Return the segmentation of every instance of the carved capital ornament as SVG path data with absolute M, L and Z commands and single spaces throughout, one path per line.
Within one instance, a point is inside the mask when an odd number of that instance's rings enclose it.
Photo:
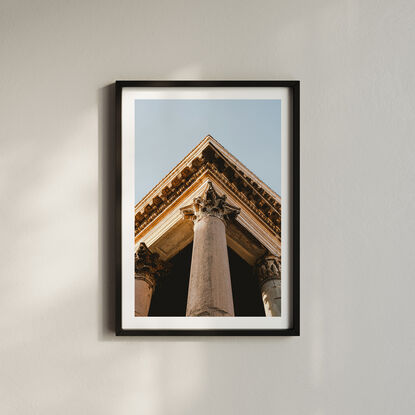
M 256 264 L 255 270 L 259 281 L 259 285 L 262 286 L 266 282 L 270 280 L 276 280 L 280 285 L 281 279 L 281 267 L 280 258 L 276 256 L 272 255 L 266 255 L 259 259 Z
M 211 216 L 216 217 L 223 221 L 235 218 L 240 212 L 240 208 L 233 206 L 226 202 L 227 195 L 220 196 L 213 187 L 212 182 L 208 181 L 207 189 L 202 197 L 195 198 L 192 204 L 181 209 L 182 214 L 185 219 L 191 219 L 195 223 L 206 217 Z
M 152 253 L 148 248 L 145 243 L 140 243 L 139 247 L 135 254 L 135 279 L 140 279 L 146 281 L 150 286 L 153 290 L 155 288 L 157 281 L 160 276 L 167 271 L 169 267 L 167 263 L 159 259 L 159 255 L 156 253 Z

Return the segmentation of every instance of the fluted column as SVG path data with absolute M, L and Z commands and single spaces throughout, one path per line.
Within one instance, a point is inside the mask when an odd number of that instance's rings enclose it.
M 144 243 L 140 243 L 139 247 L 135 254 L 135 316 L 147 316 L 150 308 L 151 300 L 158 278 L 162 272 L 166 270 L 166 265 L 163 261 L 159 260 L 159 255 L 150 251 Z
M 182 208 L 182 213 L 186 219 L 192 219 L 194 223 L 194 234 L 192 258 L 187 303 L 186 316 L 234 316 L 234 309 L 229 264 L 226 240 L 226 221 L 234 217 L 240 212 L 239 208 L 232 206 L 226 202 L 226 195 L 219 196 L 213 187 L 212 183 L 208 182 L 207 188 L 203 196 L 195 199 L 192 205 Z
M 256 273 L 258 277 L 260 287 L 266 316 L 281 316 L 281 282 L 280 263 L 280 259 L 273 255 L 266 255 L 259 260 L 256 265 Z

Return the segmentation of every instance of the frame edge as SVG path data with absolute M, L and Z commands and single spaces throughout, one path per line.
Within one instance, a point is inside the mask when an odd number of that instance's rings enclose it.
M 116 152 L 115 156 L 116 172 L 116 186 L 115 190 L 116 198 L 115 214 L 116 230 L 116 285 L 115 293 L 116 297 L 115 306 L 116 310 L 115 331 L 115 336 L 242 336 L 300 336 L 300 80 L 261 80 L 257 81 L 247 80 L 208 80 L 204 81 L 190 80 L 179 80 L 175 81 L 155 80 L 140 81 L 132 80 L 116 80 L 115 85 L 115 104 Z M 238 86 L 245 87 L 284 87 L 291 88 L 293 93 L 292 112 L 293 131 L 292 160 L 293 193 L 292 197 L 293 209 L 293 221 L 292 226 L 293 236 L 292 245 L 293 267 L 293 289 L 292 300 L 293 326 L 286 329 L 245 329 L 207 330 L 202 329 L 188 330 L 165 329 L 149 330 L 126 330 L 122 328 L 122 255 L 122 219 L 121 215 L 122 209 L 122 119 L 122 88 L 127 87 L 145 87 L 151 87 L 234 87 Z

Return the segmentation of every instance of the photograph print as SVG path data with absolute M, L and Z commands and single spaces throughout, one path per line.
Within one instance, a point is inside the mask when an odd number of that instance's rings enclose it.
M 117 100 L 121 169 L 120 197 L 121 201 L 121 267 L 118 283 L 117 335 L 164 334 L 251 334 L 298 335 L 298 261 L 296 249 L 296 216 L 298 212 L 296 184 L 297 118 L 298 83 L 294 81 L 246 82 L 180 82 L 118 81 L 117 86 Z

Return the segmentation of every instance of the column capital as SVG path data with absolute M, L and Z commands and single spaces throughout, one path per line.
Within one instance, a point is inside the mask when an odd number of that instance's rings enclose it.
M 208 216 L 216 217 L 224 221 L 236 217 L 240 212 L 240 208 L 233 206 L 226 202 L 227 195 L 220 196 L 214 188 L 211 181 L 208 181 L 207 187 L 203 195 L 194 199 L 192 204 L 185 207 L 181 208 L 181 213 L 185 219 L 191 219 L 195 223 Z
M 140 279 L 146 281 L 152 289 L 154 289 L 158 278 L 162 274 L 167 271 L 169 267 L 167 263 L 159 259 L 159 255 L 156 253 L 152 253 L 148 248 L 145 243 L 141 242 L 139 247 L 135 253 L 135 279 Z
M 255 271 L 259 281 L 259 285 L 262 286 L 266 282 L 270 280 L 278 280 L 280 283 L 281 277 L 281 258 L 277 256 L 271 254 L 267 254 L 262 257 L 256 262 Z

